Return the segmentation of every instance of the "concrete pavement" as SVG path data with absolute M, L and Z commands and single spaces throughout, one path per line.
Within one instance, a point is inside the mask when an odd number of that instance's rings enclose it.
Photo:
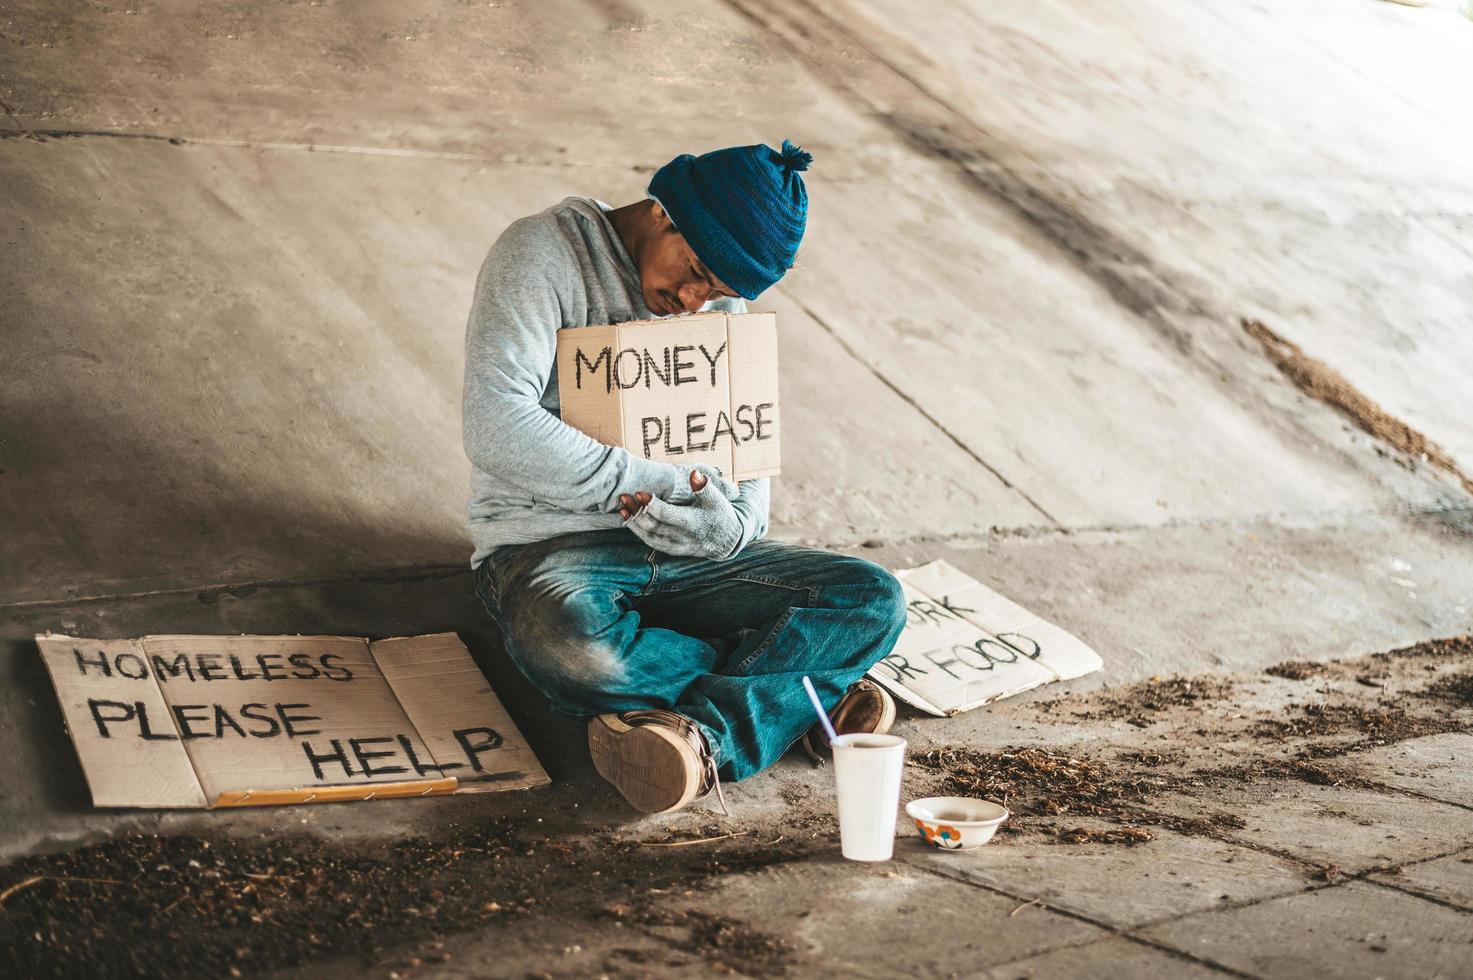
M 0 846 L 12 876 L 98 861 L 146 833 L 290 841 L 371 854 L 418 834 L 441 848 L 456 827 L 508 819 L 517 902 L 609 881 L 563 909 L 386 927 L 376 946 L 340 936 L 312 946 L 238 933 L 247 972 L 505 975 L 663 975 L 713 972 L 995 976 L 1456 975 L 1467 969 L 1473 808 L 1459 771 L 1471 709 L 1434 686 L 1470 669 L 1465 647 L 1378 661 L 1367 655 L 1467 632 L 1473 622 L 1473 499 L 1455 474 L 1401 452 L 1284 376 L 1238 322 L 1256 316 L 1473 472 L 1473 273 L 1472 24 L 1448 8 L 1311 0 L 1269 5 L 930 2 L 916 9 L 860 0 L 678 2 L 162 4 L 76 8 L 36 0 L 0 13 L 0 214 L 6 381 L 0 388 L 0 729 L 16 753 L 0 784 Z M 1047 747 L 1146 786 L 1159 768 L 1176 780 L 1137 814 L 1030 815 L 978 856 L 933 855 L 904 840 L 895 865 L 864 869 L 837 861 L 825 772 L 792 760 L 733 790 L 733 822 L 705 811 L 632 822 L 590 772 L 576 729 L 552 717 L 509 666 L 468 591 L 458 410 L 463 322 L 479 260 L 507 221 L 577 192 L 622 204 L 674 152 L 789 136 L 813 150 L 812 222 L 799 267 L 757 305 L 780 313 L 788 450 L 774 496 L 775 533 L 904 566 L 942 557 L 1083 637 L 1106 658 L 1104 673 L 954 719 L 903 719 L 913 749 Z M 99 636 L 163 632 L 462 633 L 558 784 L 548 793 L 199 815 L 92 811 L 30 636 L 48 628 Z M 1112 697 L 1157 702 L 1151 678 L 1179 674 L 1228 685 L 1225 696 L 1130 714 Z M 570 868 L 523 888 L 519 868 L 550 840 L 571 842 Z M 1060 843 L 1062 830 L 1148 827 L 1149 843 Z M 1328 783 L 1281 768 L 1337 738 Z M 1310 682 L 1264 676 L 1273 663 L 1345 661 Z M 1206 830 L 1182 819 L 1229 810 L 1243 823 Z M 911 767 L 915 791 L 954 776 Z M 475 876 L 440 889 L 472 904 Z M 727 835 L 667 852 L 644 845 Z

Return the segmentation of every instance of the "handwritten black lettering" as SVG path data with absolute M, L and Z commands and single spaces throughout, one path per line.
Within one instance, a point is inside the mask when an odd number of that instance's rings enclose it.
M 718 411 L 709 448 L 714 450 L 724 434 L 733 445 L 736 441 L 731 421 L 724 409 Z
M 898 682 L 903 682 L 905 678 L 922 676 L 929 673 L 922 669 L 912 667 L 904 656 L 891 654 L 882 659 L 879 663 L 880 667 L 892 675 L 892 679 Z
M 233 654 L 228 656 L 228 659 L 233 673 L 236 679 L 244 681 L 259 678 L 259 674 L 253 673 L 245 672 L 238 656 Z
M 114 667 L 119 674 L 130 679 L 140 679 L 150 676 L 146 661 L 139 655 L 129 652 L 117 654 L 114 661 Z
M 156 733 L 152 731 L 147 712 L 147 707 L 142 701 L 134 703 L 138 720 L 140 737 L 145 740 L 158 740 L 177 741 L 178 737 L 170 732 Z
M 332 748 L 331 752 L 321 754 L 314 752 L 310 743 L 304 741 L 300 743 L 307 758 L 313 769 L 315 778 L 320 781 L 325 778 L 322 765 L 336 762 L 341 766 L 347 776 L 354 776 L 355 772 L 344 749 L 340 739 L 331 739 L 330 744 Z
M 269 681 L 279 679 L 286 679 L 285 666 L 279 663 L 270 663 L 266 661 L 281 661 L 284 656 L 280 654 L 260 654 L 255 658 L 257 665 L 261 672 L 262 678 Z M 272 670 L 283 671 L 273 675 Z
M 644 417 L 641 421 L 641 434 L 645 459 L 651 457 L 650 447 L 659 441 L 664 432 L 664 427 L 660 418 L 656 417 Z M 654 428 L 653 434 L 651 430 L 652 424 Z
M 1020 633 L 1011 632 L 996 634 L 999 640 L 1028 658 L 1035 660 L 1040 659 L 1042 652 L 1041 645 L 1036 641 Z
M 644 363 L 645 385 L 649 389 L 652 385 L 652 379 L 657 378 L 667 387 L 671 385 L 672 370 L 670 349 L 668 347 L 663 350 L 663 373 L 656 364 L 648 348 L 644 352 Z
M 690 352 L 696 348 L 691 345 L 677 345 L 673 348 L 674 368 L 673 374 L 675 386 L 690 383 L 694 383 L 698 380 L 692 375 L 682 375 L 683 370 L 693 370 L 695 366 L 695 361 L 684 361 L 680 359 L 683 352 Z
M 330 664 L 329 661 L 342 660 L 340 656 L 332 654 L 323 654 L 319 659 L 326 677 L 331 680 L 338 681 L 350 681 L 353 677 L 352 672 L 346 667 Z
M 928 651 L 924 655 L 933 665 L 939 668 L 953 678 L 960 678 L 948 665 L 960 662 L 953 648 L 940 648 Z
M 285 734 L 289 737 L 300 737 L 308 735 L 320 734 L 320 730 L 299 730 L 294 726 L 298 723 L 321 720 L 320 716 L 294 715 L 288 713 L 292 709 L 311 708 L 310 704 L 303 703 L 287 704 L 276 703 L 275 709 L 282 722 Z
M 249 703 L 242 705 L 240 711 L 241 716 L 252 721 L 261 722 L 269 726 L 264 731 L 253 728 L 248 731 L 252 737 L 262 738 L 274 737 L 281 733 L 281 724 L 269 713 L 270 709 L 263 703 Z
M 628 389 L 637 386 L 642 376 L 643 361 L 638 350 L 631 348 L 627 348 L 620 351 L 613 361 L 613 380 L 615 385 L 622 389 Z M 633 376 L 629 377 L 622 367 L 625 355 L 634 355 L 634 369 Z
M 206 712 L 210 706 L 202 704 L 196 705 L 175 705 L 171 707 L 180 735 L 185 740 L 189 740 L 208 737 L 208 733 L 195 731 L 191 726 L 192 723 L 203 723 L 208 720 L 204 717 L 190 717 L 187 712 L 195 711 Z
M 89 698 L 87 703 L 101 738 L 112 738 L 111 733 L 108 727 L 108 723 L 118 723 L 133 720 L 136 716 L 136 708 L 134 704 L 101 699 Z M 104 715 L 104 709 L 108 710 L 110 714 Z
M 104 677 L 110 677 L 112 673 L 112 668 L 105 653 L 99 651 L 94 658 L 88 658 L 79 650 L 74 648 L 73 652 L 78 666 L 79 673 L 87 674 L 89 669 L 94 667 L 100 669 Z
M 708 416 L 704 411 L 686 414 L 686 448 L 692 452 L 707 449 L 707 443 L 703 441 L 697 442 L 695 438 L 697 434 L 704 432 L 706 428 L 703 420 Z M 701 424 L 695 425 L 696 420 L 702 420 Z
M 770 432 L 764 433 L 764 427 L 771 425 L 775 426 L 776 420 L 764 417 L 764 410 L 774 409 L 774 403 L 761 403 L 756 406 L 756 440 L 762 441 L 774 438 L 774 434 Z
M 503 742 L 502 736 L 493 729 L 484 727 L 473 727 L 464 729 L 455 730 L 453 734 L 465 752 L 472 769 L 477 772 L 485 771 L 479 759 L 480 754 L 498 748 Z M 479 736 L 475 740 L 471 736 Z
M 990 657 L 982 647 L 983 640 L 979 640 L 972 646 L 957 645 L 951 648 L 959 661 L 971 669 L 978 672 L 984 672 L 993 670 L 995 666 L 994 659 Z
M 289 663 L 297 669 L 292 672 L 292 676 L 301 679 L 312 679 L 321 675 L 321 671 L 310 661 L 310 656 L 305 653 L 294 653 L 287 657 Z
M 964 618 L 959 614 L 967 612 L 976 612 L 977 610 L 969 608 L 956 606 L 952 604 L 952 600 L 950 596 L 944 596 L 937 600 L 941 606 L 955 615 L 959 618 Z
M 606 346 L 601 350 L 597 359 L 589 362 L 581 347 L 575 351 L 575 386 L 578 390 L 582 390 L 582 369 L 586 365 L 590 374 L 596 375 L 601 364 L 604 366 L 604 375 L 606 392 L 611 392 L 613 385 L 610 366 L 612 354 L 611 348 Z
M 165 661 L 161 655 L 153 655 L 151 659 L 155 675 L 161 683 L 167 683 L 170 677 L 178 678 L 181 673 L 185 674 L 191 682 L 195 680 L 194 670 L 189 655 L 181 653 L 177 655 L 171 663 Z
M 721 356 L 726 350 L 727 346 L 727 342 L 723 341 L 721 345 L 714 354 L 708 352 L 703 343 L 698 347 L 707 360 L 711 369 L 711 384 L 713 388 L 717 386 L 718 382 L 717 377 L 717 363 Z
M 401 765 L 381 766 L 374 766 L 371 760 L 392 757 L 396 754 L 393 750 L 385 751 L 366 751 L 364 746 L 375 744 L 392 743 L 394 739 L 387 737 L 374 737 L 370 738 L 349 738 L 349 744 L 365 776 L 370 777 L 408 772 L 407 767 Z
M 958 618 L 947 613 L 928 600 L 922 599 L 917 599 L 909 602 L 907 606 L 908 621 L 917 625 L 929 622 L 943 622 Z
M 417 775 L 422 778 L 430 774 L 441 776 L 447 771 L 464 767 L 463 763 L 447 763 L 443 765 L 437 765 L 432 762 L 428 763 L 422 762 L 419 758 L 410 739 L 405 734 L 401 734 L 396 737 L 402 749 L 408 758 Z
M 223 738 L 224 727 L 230 727 L 242 738 L 246 737 L 246 733 L 225 708 L 219 704 L 213 705 L 215 718 L 215 730 L 214 737 L 218 739 Z
M 744 404 L 737 407 L 734 414 L 736 423 L 743 428 L 745 434 L 738 437 L 740 442 L 745 442 L 750 440 L 755 436 L 756 428 L 750 417 L 753 412 L 753 406 Z

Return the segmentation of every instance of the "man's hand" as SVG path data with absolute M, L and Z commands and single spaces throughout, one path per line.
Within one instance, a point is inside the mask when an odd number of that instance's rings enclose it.
M 719 470 L 709 465 L 698 464 L 694 466 L 679 465 L 675 467 L 679 475 L 673 490 L 660 499 L 672 504 L 687 505 L 693 502 L 700 491 L 694 488 L 709 485 L 727 499 L 733 501 L 737 500 L 740 494 L 740 486 L 725 478 Z M 646 492 L 620 495 L 618 513 L 626 522 L 643 508 L 654 495 Z M 698 482 L 696 475 L 702 477 Z
M 650 547 L 667 554 L 723 560 L 730 556 L 742 538 L 742 519 L 724 492 L 719 492 L 705 473 L 698 469 L 690 472 L 691 503 L 671 504 L 645 492 L 620 496 L 620 515 L 631 530 Z
M 698 473 L 705 478 L 704 486 L 709 485 L 728 499 L 734 501 L 738 498 L 740 490 L 736 483 L 725 478 L 717 468 L 704 464 L 698 464 L 694 466 L 677 465 L 685 478 L 677 481 L 673 491 L 666 499 L 668 503 L 683 505 L 692 503 L 695 497 L 695 482 L 690 478 Z M 631 514 L 639 508 L 631 508 Z

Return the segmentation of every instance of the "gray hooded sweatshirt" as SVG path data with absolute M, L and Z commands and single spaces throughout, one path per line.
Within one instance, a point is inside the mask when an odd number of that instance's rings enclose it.
M 557 329 L 655 318 L 643 302 L 637 269 L 606 214 L 608 206 L 590 198 L 570 197 L 551 208 L 513 222 L 492 247 L 480 271 L 467 329 L 463 419 L 463 445 L 473 466 L 468 521 L 475 567 L 498 546 L 534 542 L 572 532 L 620 527 L 618 495 L 646 491 L 676 503 L 689 500 L 688 468 L 650 460 L 600 443 L 560 421 L 555 357 Z M 737 550 L 767 531 L 769 480 L 743 483 L 752 516 Z M 722 299 L 704 308 L 745 313 L 744 301 Z

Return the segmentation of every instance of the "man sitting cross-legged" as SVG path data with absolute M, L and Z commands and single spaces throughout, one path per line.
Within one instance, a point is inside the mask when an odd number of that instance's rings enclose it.
M 763 539 L 768 523 L 769 479 L 731 483 L 714 469 L 658 463 L 594 441 L 560 420 L 555 362 L 556 330 L 715 309 L 737 312 L 791 268 L 806 224 L 805 152 L 785 141 L 781 152 L 758 144 L 678 157 L 654 174 L 645 200 L 616 209 L 576 196 L 512 224 L 494 244 L 481 270 L 467 330 L 463 441 L 473 466 L 469 524 L 478 594 L 503 634 L 508 653 L 528 680 L 562 712 L 588 719 L 588 739 L 595 766 L 638 810 L 651 813 L 678 809 L 728 779 L 739 780 L 766 768 L 809 731 L 813 716 L 799 679 L 809 675 L 842 732 L 887 731 L 894 718 L 894 702 L 863 674 L 892 648 L 905 619 L 900 586 L 887 570 L 859 558 Z M 810 734 L 804 745 L 815 753 L 827 750 L 822 735 Z

